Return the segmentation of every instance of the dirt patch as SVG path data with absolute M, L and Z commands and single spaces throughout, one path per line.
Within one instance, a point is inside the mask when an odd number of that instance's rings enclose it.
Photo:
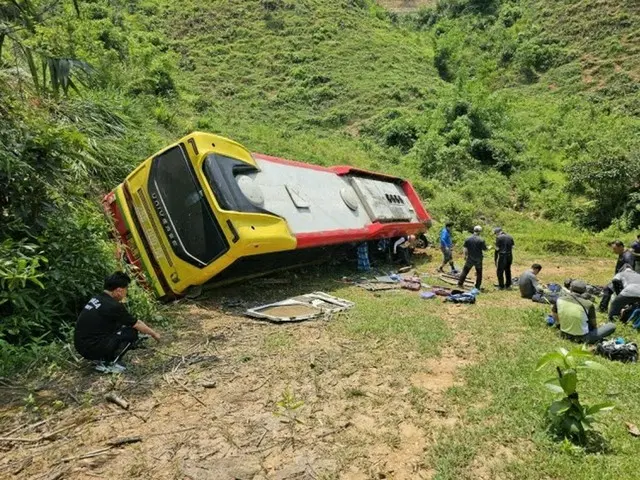
M 137 477 L 164 479 L 299 479 L 330 475 L 352 479 L 363 478 L 428 479 L 434 475 L 424 463 L 425 451 L 435 441 L 437 430 L 454 426 L 458 416 L 442 408 L 444 391 L 461 382 L 457 368 L 470 363 L 446 348 L 441 358 L 429 359 L 397 342 L 380 339 L 355 340 L 338 335 L 326 320 L 277 326 L 221 312 L 217 306 L 223 302 L 203 300 L 183 306 L 182 315 L 187 320 L 169 347 L 161 348 L 162 353 L 136 352 L 129 360 L 132 372 L 114 379 L 91 373 L 84 367 L 76 371 L 53 393 L 55 398 L 76 381 L 83 383 L 84 394 L 77 391 L 79 403 L 66 409 L 41 428 L 15 434 L 32 438 L 71 424 L 71 428 L 43 442 L 1 444 L 0 477 L 23 466 L 20 475 L 27 479 L 64 466 L 67 479 L 99 478 L 126 479 Z M 142 436 L 142 442 L 108 450 L 86 459 L 76 457 L 106 448 L 107 441 L 128 436 Z M 20 409 L 7 412 L 2 432 L 36 419 Z M 105 392 L 115 390 L 132 404 L 127 413 L 103 401 Z M 267 338 L 273 337 L 268 345 L 286 337 L 286 348 L 265 348 Z

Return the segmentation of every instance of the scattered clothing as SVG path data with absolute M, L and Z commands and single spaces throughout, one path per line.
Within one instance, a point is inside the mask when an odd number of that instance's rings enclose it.
M 524 298 L 532 299 L 534 295 L 543 293 L 543 289 L 539 284 L 536 276 L 532 269 L 525 271 L 519 278 L 518 283 L 522 299 Z
M 453 294 L 448 296 L 444 301 L 457 304 L 476 304 L 476 296 L 469 293 L 461 293 L 459 294 Z
M 363 242 L 358 245 L 357 250 L 357 270 L 366 272 L 369 271 L 371 268 L 369 259 L 368 244 L 367 242 Z
M 557 301 L 560 296 L 559 294 L 549 293 L 535 293 L 531 299 L 533 302 L 538 303 L 550 305 L 555 305 Z
M 89 360 L 95 360 L 111 362 L 125 353 L 131 345 L 138 340 L 138 332 L 133 327 L 137 320 L 128 312 L 124 305 L 105 293 L 100 293 L 90 299 L 78 317 L 74 335 L 74 345 L 79 354 Z
M 636 343 L 620 343 L 616 340 L 609 340 L 600 343 L 596 346 L 595 353 L 609 359 L 624 362 L 636 362 L 638 358 L 638 351 Z

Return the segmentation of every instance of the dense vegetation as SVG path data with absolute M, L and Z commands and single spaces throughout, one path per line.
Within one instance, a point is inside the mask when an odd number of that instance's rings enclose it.
M 448 0 L 406 16 L 393 15 L 369 0 L 241 0 L 208 2 L 155 0 L 13 0 L 0 3 L 0 365 L 18 364 L 29 345 L 45 344 L 62 335 L 89 293 L 115 264 L 99 204 L 100 196 L 115 186 L 139 161 L 184 133 L 197 129 L 219 133 L 241 141 L 250 149 L 322 164 L 348 163 L 411 177 L 436 218 L 453 218 L 461 231 L 481 220 L 506 224 L 533 248 L 556 248 L 559 253 L 588 253 L 581 240 L 595 242 L 592 231 L 625 232 L 640 226 L 640 116 L 640 8 L 634 0 Z M 154 307 L 138 294 L 133 307 L 148 316 Z

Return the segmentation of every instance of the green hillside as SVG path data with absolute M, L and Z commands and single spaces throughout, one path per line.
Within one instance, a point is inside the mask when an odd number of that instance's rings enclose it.
M 195 2 L 99 0 L 50 2 L 17 0 L 0 4 L 0 192 L 1 229 L 0 306 L 7 319 L 0 326 L 3 355 L 19 363 L 9 347 L 48 342 L 59 335 L 105 272 L 115 267 L 98 199 L 145 157 L 189 131 L 206 130 L 234 138 L 253 150 L 321 164 L 352 164 L 408 177 L 414 182 L 436 220 L 453 219 L 460 233 L 479 221 L 508 226 L 531 252 L 602 254 L 605 238 L 631 231 L 640 224 L 639 193 L 640 151 L 638 89 L 639 6 L 633 0 L 445 0 L 414 10 L 419 1 L 395 6 L 394 12 L 368 0 L 243 0 Z M 133 307 L 150 313 L 154 307 L 140 294 Z

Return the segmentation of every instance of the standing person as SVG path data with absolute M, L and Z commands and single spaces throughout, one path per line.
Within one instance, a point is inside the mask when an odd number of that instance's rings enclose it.
M 409 236 L 404 236 L 397 239 L 393 246 L 393 253 L 398 259 L 401 264 L 406 265 L 411 265 L 411 256 L 416 238 L 415 235 L 407 235 Z
M 597 327 L 595 307 L 591 301 L 579 297 L 577 296 L 586 293 L 586 283 L 576 280 L 571 283 L 571 294 L 559 297 L 556 304 L 552 308 L 552 316 L 563 334 L 572 340 L 593 344 L 614 333 L 616 328 L 614 324 L 610 323 Z
M 497 227 L 493 230 L 496 237 L 494 260 L 497 269 L 498 287 L 501 290 L 506 289 L 510 290 L 512 286 L 512 279 L 511 268 L 513 260 L 513 256 L 512 251 L 515 244 L 513 237 L 505 232 L 499 227 Z
M 522 298 L 532 299 L 537 294 L 543 295 L 544 291 L 543 288 L 538 284 L 537 275 L 541 272 L 542 267 L 539 263 L 534 263 L 529 270 L 520 275 L 518 281 L 520 292 Z
M 634 256 L 635 260 L 635 268 L 634 270 L 638 273 L 640 273 L 640 232 L 637 236 L 636 241 L 634 241 L 631 245 L 631 250 Z
M 357 252 L 357 268 L 359 271 L 368 272 L 371 268 L 369 258 L 368 242 L 361 242 L 357 247 L 356 254 Z
M 488 250 L 485 240 L 479 235 L 482 231 L 481 226 L 474 226 L 473 235 L 466 239 L 464 243 L 464 250 L 465 264 L 458 281 L 458 287 L 463 288 L 465 279 L 472 268 L 475 268 L 476 277 L 475 288 L 480 289 L 482 282 L 483 259 L 484 251 Z
M 443 261 L 442 265 L 438 268 L 438 272 L 444 273 L 443 269 L 447 263 L 451 268 L 451 273 L 454 274 L 458 273 L 455 267 L 453 259 L 453 244 L 451 234 L 451 230 L 453 226 L 453 222 L 447 222 L 443 228 L 441 229 L 439 238 L 440 240 L 440 247 L 443 254 Z
M 139 338 L 138 332 L 146 334 L 159 341 L 160 335 L 140 320 L 136 320 L 127 310 L 121 302 L 126 298 L 131 280 L 124 272 L 116 272 L 105 279 L 104 284 L 104 291 L 93 296 L 86 305 L 78 317 L 74 334 L 74 345 L 79 354 L 89 360 L 97 361 L 96 370 L 108 373 L 120 373 L 126 369 L 117 362 L 129 349 L 134 347 Z
M 634 270 L 635 264 L 635 258 L 633 252 L 630 250 L 625 249 L 624 243 L 620 240 L 616 240 L 610 244 L 613 253 L 617 255 L 617 261 L 615 266 L 614 275 L 615 275 L 621 271 L 625 265 L 630 265 Z M 609 284 L 603 289 L 602 296 L 599 306 L 599 310 L 602 312 L 606 312 L 609 306 L 609 303 L 614 292 L 613 285 Z

